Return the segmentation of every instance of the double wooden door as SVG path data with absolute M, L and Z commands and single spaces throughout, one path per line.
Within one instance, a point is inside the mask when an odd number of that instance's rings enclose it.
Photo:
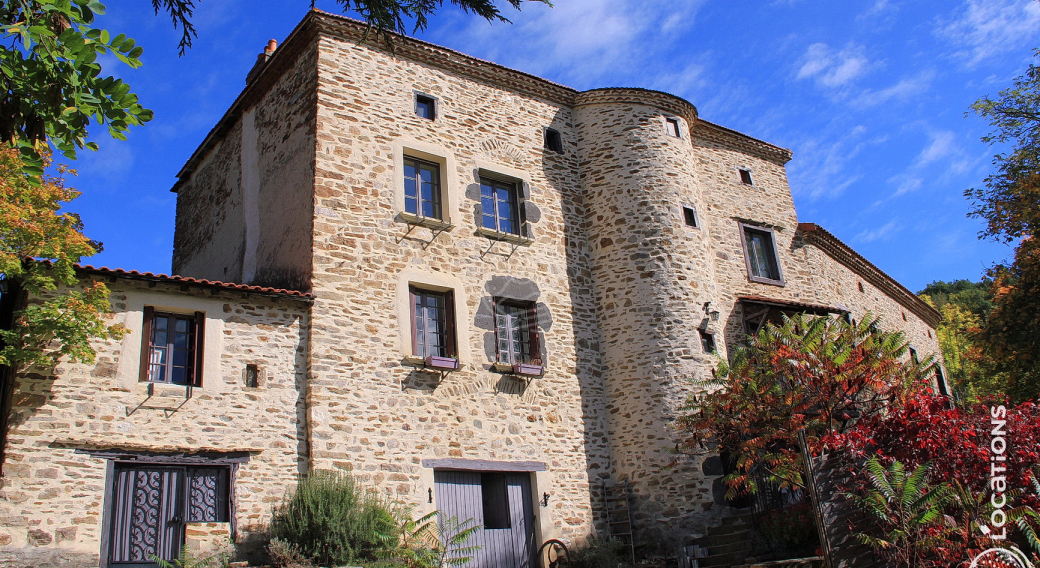
M 435 470 L 436 504 L 441 516 L 442 527 L 446 520 L 455 517 L 460 523 L 470 519 L 483 528 L 472 535 L 465 546 L 479 546 L 479 550 L 473 553 L 471 561 L 465 564 L 465 568 L 530 568 L 534 545 L 534 514 L 531 487 L 530 473 L 512 472 L 483 472 L 448 470 Z

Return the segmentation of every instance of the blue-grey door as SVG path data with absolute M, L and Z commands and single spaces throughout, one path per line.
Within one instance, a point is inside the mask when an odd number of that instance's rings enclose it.
M 461 522 L 471 519 L 484 528 L 472 536 L 466 545 L 480 547 L 464 568 L 529 568 L 534 545 L 534 515 L 531 492 L 530 474 L 517 472 L 482 472 L 447 470 L 435 470 L 436 504 L 441 516 L 441 524 L 453 516 Z

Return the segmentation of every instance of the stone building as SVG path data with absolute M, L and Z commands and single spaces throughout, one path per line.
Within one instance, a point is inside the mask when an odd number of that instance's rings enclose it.
M 244 90 L 180 171 L 172 277 L 83 268 L 83 279 L 104 279 L 113 287 L 115 316 L 136 332 L 119 342 L 99 342 L 96 366 L 60 364 L 50 375 L 11 376 L 0 507 L 0 556 L 41 558 L 72 557 L 84 565 L 113 564 L 131 549 L 159 545 L 137 536 L 128 497 L 154 495 L 191 510 L 195 496 L 127 489 L 133 480 L 209 485 L 203 500 L 223 502 L 220 514 L 176 520 L 162 542 L 212 541 L 224 533 L 248 542 L 296 475 L 313 469 L 348 469 L 397 500 L 483 522 L 481 565 L 521 566 L 533 546 L 547 539 L 609 534 L 604 486 L 629 488 L 636 544 L 671 555 L 669 542 L 702 533 L 728 509 L 715 487 L 719 474 L 696 459 L 676 461 L 671 423 L 679 407 L 748 331 L 789 312 L 882 317 L 883 326 L 904 331 L 920 355 L 936 353 L 938 313 L 823 228 L 798 221 L 784 169 L 791 152 L 704 120 L 692 104 L 674 95 L 641 89 L 609 88 L 582 92 L 414 39 L 397 38 L 393 55 L 376 42 L 361 43 L 363 23 L 313 10 L 281 45 L 262 54 Z M 201 381 L 158 379 L 151 369 L 162 359 L 154 325 L 164 315 L 204 334 L 203 359 L 184 367 L 185 378 L 203 369 Z

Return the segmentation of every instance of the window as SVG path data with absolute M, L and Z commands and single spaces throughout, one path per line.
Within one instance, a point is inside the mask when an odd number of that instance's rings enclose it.
M 260 381 L 260 374 L 259 367 L 254 364 L 246 364 L 245 381 L 245 385 L 249 388 L 258 388 Z
M 708 332 L 702 329 L 699 329 L 702 351 L 705 353 L 716 353 L 716 348 L 714 334 Z
M 858 290 L 860 293 L 864 293 L 865 291 L 864 287 L 862 282 L 857 282 L 857 286 Z
M 763 283 L 783 285 L 783 280 L 778 262 L 773 230 L 749 225 L 742 225 L 742 235 L 746 262 L 750 280 Z
M 205 317 L 203 312 L 196 312 L 192 315 L 157 312 L 150 305 L 144 308 L 144 323 L 142 333 L 142 352 L 140 380 L 144 381 L 192 386 L 201 386 L 202 380 Z
M 505 473 L 481 473 L 481 492 L 483 516 L 483 526 L 484 530 L 505 529 L 511 529 L 509 500 Z
M 935 365 L 935 378 L 937 382 L 937 386 L 941 395 L 946 396 L 950 396 L 947 383 L 941 367 L 937 362 Z
M 415 110 L 416 116 L 430 120 L 435 120 L 436 116 L 436 98 L 421 94 L 416 94 L 415 99 Z
M 914 347 L 909 347 L 909 353 L 911 361 L 915 364 L 919 364 L 919 357 L 917 351 Z
M 440 170 L 437 164 L 405 156 L 404 160 L 405 212 L 421 217 L 436 219 L 442 219 L 441 206 Z
M 413 355 L 424 359 L 435 358 L 453 359 L 457 357 L 455 342 L 454 300 L 452 291 L 438 292 L 410 287 L 412 322 Z
M 684 220 L 685 224 L 690 227 L 696 228 L 698 227 L 697 218 L 695 210 L 692 206 L 688 205 L 683 205 L 682 207 Z
M 562 137 L 559 132 L 548 127 L 545 131 L 544 147 L 547 149 L 557 153 L 563 153 Z
M 527 364 L 541 366 L 540 350 L 537 323 L 537 308 L 535 302 L 523 302 L 500 299 L 495 300 L 497 354 L 498 362 L 512 365 Z
M 753 185 L 752 178 L 750 170 L 742 168 L 738 170 L 740 175 L 741 183 L 748 185 Z
M 482 227 L 494 231 L 519 235 L 521 223 L 517 184 L 486 178 L 481 178 L 481 199 Z
M 668 135 L 677 138 L 681 138 L 680 123 L 678 118 L 670 117 L 665 117 L 666 127 L 666 131 Z

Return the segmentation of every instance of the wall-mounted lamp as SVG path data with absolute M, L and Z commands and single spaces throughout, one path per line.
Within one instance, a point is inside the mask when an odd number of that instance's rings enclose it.
M 716 322 L 719 320 L 720 312 L 717 310 L 713 310 L 711 306 L 712 302 L 710 301 L 704 303 L 703 308 L 704 311 L 708 316 L 711 322 Z
M 546 492 L 547 493 L 543 493 L 542 502 L 542 506 L 547 507 L 549 502 L 550 496 L 550 494 Z

